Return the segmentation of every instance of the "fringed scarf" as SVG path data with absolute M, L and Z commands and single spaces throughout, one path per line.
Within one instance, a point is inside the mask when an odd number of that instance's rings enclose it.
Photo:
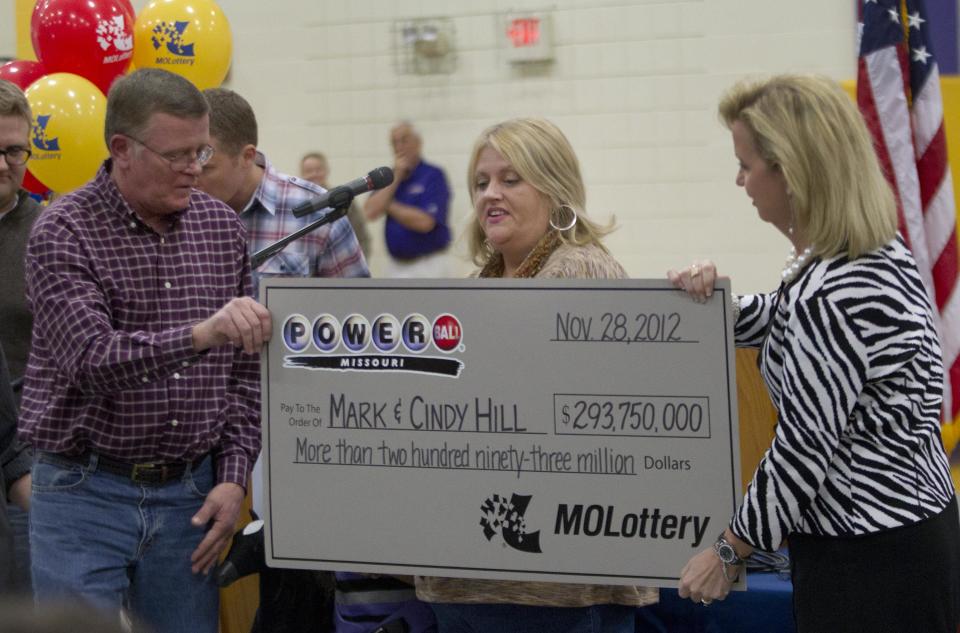
M 514 278 L 532 278 L 537 276 L 549 258 L 562 243 L 558 232 L 551 230 L 543 237 L 526 257 L 514 273 Z M 504 276 L 505 266 L 502 254 L 493 252 L 479 273 L 479 278 L 500 278 Z

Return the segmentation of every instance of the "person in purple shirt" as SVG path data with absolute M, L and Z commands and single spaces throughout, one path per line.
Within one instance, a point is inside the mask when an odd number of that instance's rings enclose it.
M 442 278 L 449 276 L 446 250 L 451 240 L 448 218 L 450 192 L 444 172 L 438 167 L 428 163 L 421 158 L 422 138 L 410 122 L 400 122 L 391 131 L 391 142 L 395 156 L 394 179 L 390 185 L 371 194 L 365 202 L 364 211 L 369 221 L 385 216 L 385 241 L 392 260 L 386 276 L 401 278 L 418 277 Z
M 108 96 L 104 136 L 111 155 L 90 183 L 56 200 L 35 223 L 27 248 L 27 296 L 35 319 L 22 403 L 20 437 L 33 445 L 31 551 L 35 598 L 38 603 L 72 597 L 117 614 L 123 609 L 158 633 L 215 632 L 218 626 L 218 591 L 209 572 L 232 535 L 250 469 L 260 449 L 259 350 L 271 335 L 271 314 L 250 297 L 251 277 L 243 223 L 228 206 L 195 188 L 202 166 L 211 157 L 207 100 L 188 80 L 166 71 L 143 68 L 115 81 Z

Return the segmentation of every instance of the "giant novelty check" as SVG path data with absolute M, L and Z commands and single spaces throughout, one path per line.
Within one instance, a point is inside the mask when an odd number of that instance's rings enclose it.
M 273 316 L 274 333 L 262 360 L 267 562 L 278 567 L 526 580 L 674 586 L 688 557 L 713 542 L 731 517 L 740 496 L 739 455 L 728 283 L 723 281 L 707 304 L 697 304 L 664 281 L 502 280 L 413 281 L 262 279 L 261 298 Z

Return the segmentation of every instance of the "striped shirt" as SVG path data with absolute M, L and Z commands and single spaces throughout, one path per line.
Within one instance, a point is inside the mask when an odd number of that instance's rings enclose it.
M 793 281 L 772 294 L 744 296 L 735 330 L 737 346 L 760 346 L 760 370 L 779 415 L 774 441 L 761 461 L 731 527 L 736 535 L 760 550 L 774 551 L 790 533 L 832 536 L 864 535 L 915 523 L 941 513 L 954 495 L 940 433 L 943 375 L 941 350 L 927 295 L 912 256 L 899 237 L 878 250 L 851 261 L 843 256 L 813 262 Z
M 259 278 L 266 276 L 295 277 L 370 277 L 368 267 L 348 218 L 344 217 L 330 224 L 324 225 L 289 244 L 281 252 L 267 260 L 253 272 L 254 293 L 258 292 Z M 294 208 L 321 195 L 325 190 L 312 182 L 283 174 L 275 170 L 263 153 L 257 152 L 256 163 L 264 168 L 264 175 L 254 195 L 240 216 L 247 229 L 251 253 L 258 251 L 287 235 L 318 219 L 329 211 L 322 211 L 296 219 L 291 212 Z
M 192 326 L 211 316 L 232 298 L 250 294 L 250 273 L 243 226 L 228 206 L 195 189 L 188 208 L 175 216 L 169 231 L 159 235 L 140 220 L 110 178 L 108 160 L 91 183 L 57 200 L 35 223 L 27 248 L 26 274 L 28 301 L 34 314 L 32 345 L 25 382 L 20 423 L 21 436 L 38 450 L 71 455 L 92 451 L 126 462 L 194 460 L 211 451 L 217 463 L 217 481 L 245 485 L 248 471 L 260 449 L 259 358 L 227 345 L 196 354 L 192 347 Z

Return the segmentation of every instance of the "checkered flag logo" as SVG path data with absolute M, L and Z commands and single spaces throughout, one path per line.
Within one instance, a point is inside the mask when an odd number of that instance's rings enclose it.
M 125 24 L 123 16 L 113 16 L 109 19 L 99 20 L 97 25 L 96 32 L 97 40 L 102 50 L 106 51 L 112 46 L 121 52 L 130 51 L 133 47 L 133 37 L 126 30 Z
M 509 500 L 504 496 L 494 494 L 485 500 L 481 508 L 483 516 L 480 521 L 484 535 L 491 542 L 494 536 L 499 534 L 505 543 L 516 550 L 531 553 L 542 553 L 540 545 L 540 531 L 528 533 L 524 515 L 533 496 L 513 494 Z
M 176 21 L 171 24 L 164 22 L 160 22 L 153 27 L 151 39 L 153 45 L 156 50 L 165 47 L 170 54 L 181 57 L 194 57 L 194 43 L 184 43 L 184 33 L 190 23 L 187 21 Z

